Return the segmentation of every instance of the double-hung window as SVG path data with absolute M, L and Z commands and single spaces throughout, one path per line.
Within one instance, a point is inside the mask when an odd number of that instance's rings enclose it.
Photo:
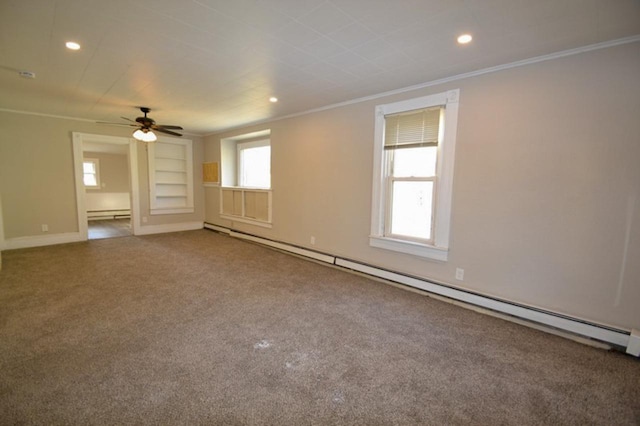
M 372 246 L 445 261 L 448 255 L 449 232 L 457 111 L 458 90 L 440 94 L 378 106 L 376 110 L 376 120 L 372 222 L 370 242 Z

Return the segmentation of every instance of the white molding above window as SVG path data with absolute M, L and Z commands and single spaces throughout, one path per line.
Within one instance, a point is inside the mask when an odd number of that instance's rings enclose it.
M 371 246 L 441 261 L 448 260 L 454 165 L 458 109 L 459 89 L 433 95 L 396 102 L 377 106 L 375 112 L 375 124 L 374 169 L 372 201 L 372 216 L 370 242 Z M 385 235 L 386 206 L 385 179 L 386 167 L 384 156 L 385 116 L 391 114 L 431 107 L 444 106 L 444 133 L 441 141 L 438 145 L 434 218 L 434 230 L 433 241 L 428 244 Z

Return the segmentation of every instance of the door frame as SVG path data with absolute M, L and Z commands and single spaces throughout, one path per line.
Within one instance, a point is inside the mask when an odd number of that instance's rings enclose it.
M 139 215 L 139 178 L 137 148 L 137 141 L 133 138 L 110 136 L 76 132 L 72 132 L 76 198 L 78 225 L 81 241 L 88 241 L 88 219 L 86 210 L 85 191 L 83 176 L 83 146 L 84 142 L 88 142 L 108 144 L 127 145 L 129 148 L 128 152 L 131 217 L 131 227 L 133 235 L 138 235 L 140 226 Z

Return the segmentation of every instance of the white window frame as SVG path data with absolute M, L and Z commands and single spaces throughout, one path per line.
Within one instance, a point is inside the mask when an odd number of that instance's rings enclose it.
M 93 189 L 97 189 L 101 188 L 100 175 L 100 170 L 99 159 L 95 158 L 83 158 L 83 183 L 85 187 L 86 188 Z M 84 168 L 84 163 L 92 163 L 94 164 L 95 172 L 96 185 L 87 185 L 84 181 Z
M 371 246 L 441 261 L 448 261 L 455 151 L 458 111 L 459 89 L 428 96 L 376 106 L 375 114 L 374 161 L 371 232 L 369 241 Z M 386 232 L 390 206 L 386 176 L 386 165 L 384 148 L 385 116 L 429 107 L 444 106 L 444 134 L 442 140 L 438 145 L 432 240 L 428 242 L 397 236 L 390 237 Z
M 253 141 L 245 142 L 237 142 L 236 149 L 236 157 L 237 163 L 236 167 L 237 173 L 237 181 L 238 187 L 247 188 L 253 188 L 253 187 L 245 185 L 242 178 L 243 176 L 243 170 L 241 158 L 242 158 L 242 150 L 268 146 L 269 147 L 271 146 L 270 139 L 264 139 L 262 140 Z M 271 176 L 269 176 L 269 187 L 254 187 L 260 189 L 271 189 Z

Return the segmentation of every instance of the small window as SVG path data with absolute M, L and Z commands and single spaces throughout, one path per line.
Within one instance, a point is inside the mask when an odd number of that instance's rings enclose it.
M 240 222 L 268 228 L 272 228 L 272 218 L 271 159 L 271 136 L 270 129 L 239 135 L 221 140 L 221 166 L 220 217 L 235 222 Z
M 96 188 L 100 187 L 99 164 L 99 159 L 91 159 L 85 158 L 83 161 L 83 179 L 85 187 L 92 188 Z
M 238 174 L 238 186 L 242 187 L 267 189 L 271 187 L 271 175 L 270 171 L 271 161 L 271 149 L 269 140 L 261 140 L 259 141 L 245 142 L 237 144 Z
M 447 260 L 448 254 L 454 156 L 457 121 L 457 109 L 458 89 L 444 93 L 378 106 L 376 112 L 375 147 L 371 242 L 372 246 L 439 260 Z

